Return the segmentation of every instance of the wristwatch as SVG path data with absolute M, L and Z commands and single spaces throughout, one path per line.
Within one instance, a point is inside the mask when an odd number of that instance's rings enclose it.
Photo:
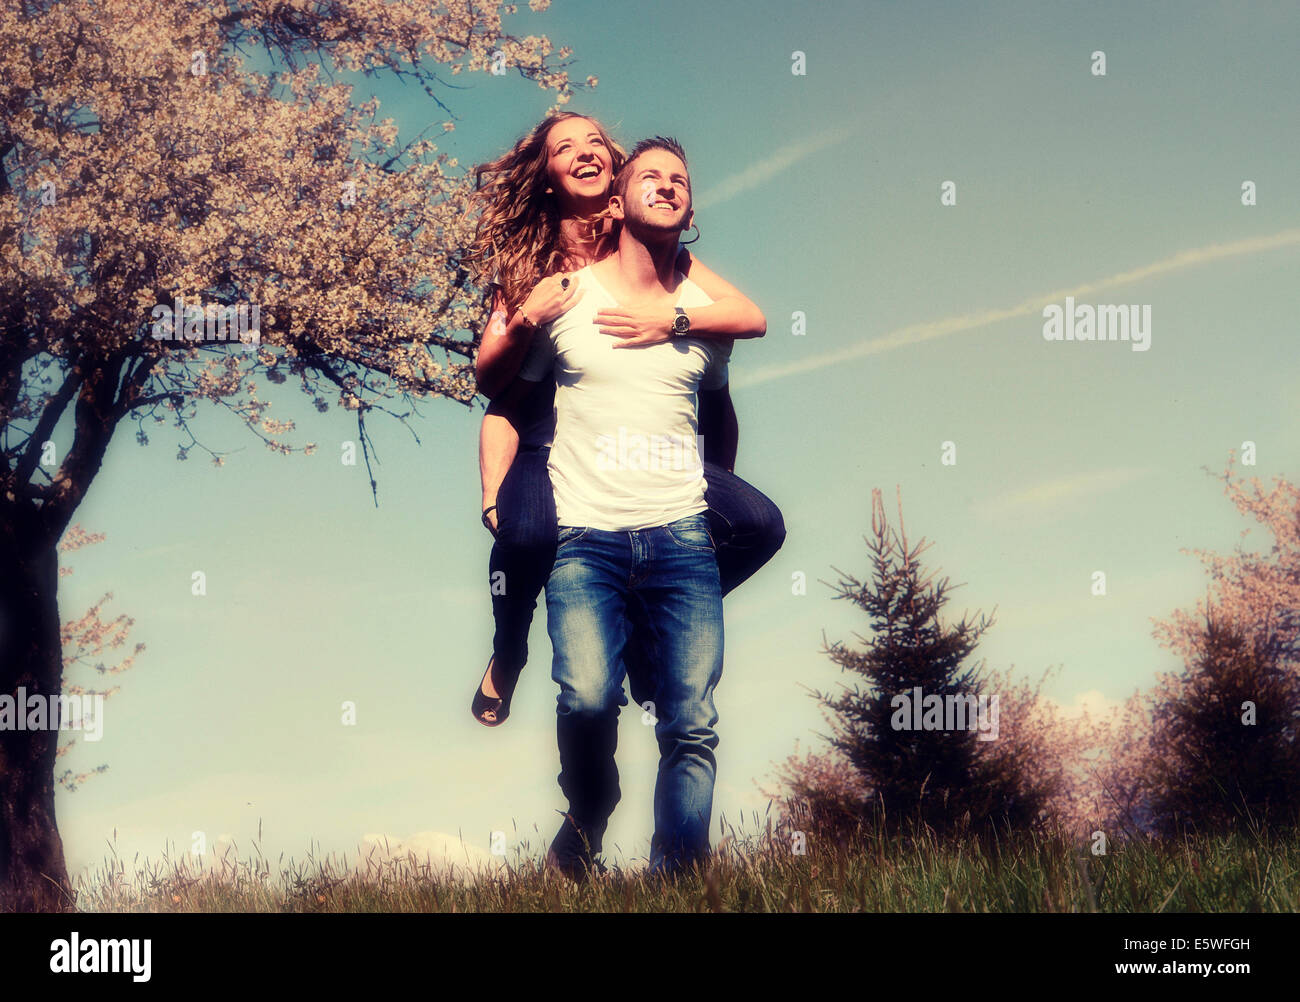
M 671 333 L 678 336 L 688 334 L 690 330 L 690 320 L 681 306 L 675 307 L 676 315 L 673 322 Z

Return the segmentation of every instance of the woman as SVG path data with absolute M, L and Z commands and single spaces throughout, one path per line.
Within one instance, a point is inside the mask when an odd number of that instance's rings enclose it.
M 552 112 L 501 158 L 476 169 L 476 197 L 483 210 L 468 264 L 491 278 L 492 298 L 489 321 L 476 361 L 479 388 L 491 398 L 498 396 L 515 377 L 527 353 L 533 331 L 564 313 L 573 303 L 579 284 L 570 274 L 613 251 L 617 236 L 607 210 L 610 187 L 626 156 L 595 120 L 569 112 Z M 555 561 L 557 521 L 547 464 L 554 427 L 554 380 L 549 380 L 532 395 L 518 429 L 489 405 L 481 427 L 480 446 L 484 523 L 495 538 L 490 564 L 495 632 L 492 655 L 470 707 L 474 717 L 489 727 L 505 721 L 514 689 L 527 657 L 527 636 L 538 597 Z M 705 462 L 706 494 L 724 595 L 770 559 L 785 539 L 781 513 L 768 499 L 728 471 Z M 683 247 L 677 264 L 715 303 L 691 311 L 691 336 L 737 339 L 763 336 L 766 324 L 760 310 L 741 293 L 698 262 Z M 629 310 L 598 313 L 603 332 L 645 343 L 668 339 L 668 320 Z M 633 697 L 639 703 L 653 696 L 653 650 L 635 623 L 624 656 Z

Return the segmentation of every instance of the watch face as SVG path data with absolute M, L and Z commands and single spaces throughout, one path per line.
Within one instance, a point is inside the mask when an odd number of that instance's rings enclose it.
M 673 328 L 675 333 L 685 333 L 689 331 L 690 327 L 690 322 L 688 317 L 683 313 L 678 313 L 674 320 Z

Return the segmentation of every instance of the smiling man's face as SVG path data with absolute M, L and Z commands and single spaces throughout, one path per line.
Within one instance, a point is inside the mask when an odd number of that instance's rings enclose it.
M 626 222 L 653 231 L 679 233 L 690 225 L 691 209 L 690 183 L 686 166 L 678 156 L 668 150 L 652 149 L 642 152 L 626 170 L 630 170 L 623 198 L 623 214 Z

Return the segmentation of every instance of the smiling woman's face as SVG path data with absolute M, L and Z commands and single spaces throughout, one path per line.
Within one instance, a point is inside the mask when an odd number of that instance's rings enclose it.
M 549 131 L 547 138 L 547 169 L 552 187 L 557 194 L 563 214 L 597 211 L 606 204 L 612 179 L 612 154 L 594 123 L 584 118 L 569 118 L 555 124 Z

